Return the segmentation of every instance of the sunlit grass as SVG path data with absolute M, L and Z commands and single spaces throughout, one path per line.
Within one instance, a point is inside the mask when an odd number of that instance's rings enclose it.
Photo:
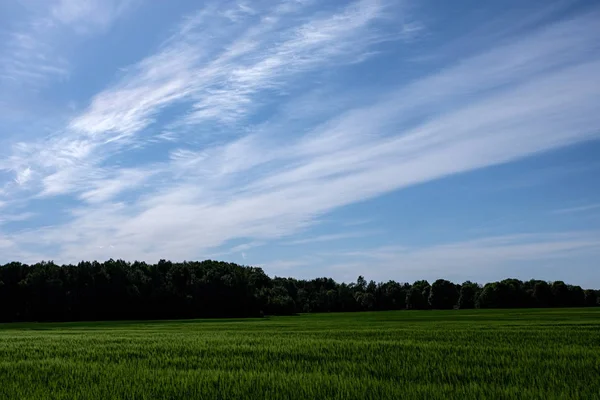
M 487 398 L 600 399 L 600 309 L 547 310 L 484 310 L 321 314 L 249 320 L 223 320 L 46 324 L 0 324 L 0 399 L 64 399 L 289 398 L 336 399 L 391 398 L 434 398 L 481 399 Z

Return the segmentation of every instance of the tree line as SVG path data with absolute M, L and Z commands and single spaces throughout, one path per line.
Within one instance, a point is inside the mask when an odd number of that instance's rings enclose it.
M 146 319 L 172 319 L 214 317 L 252 317 L 266 315 L 288 315 L 300 313 L 418 309 L 572 307 L 600 306 L 600 290 L 584 290 L 579 286 L 569 285 L 561 281 L 553 281 L 507 279 L 482 285 L 468 281 L 460 284 L 441 279 L 431 283 L 425 280 L 410 283 L 366 281 L 361 275 L 354 283 L 339 283 L 330 278 L 303 279 L 270 277 L 260 268 L 215 261 L 173 263 L 165 260 L 152 264 L 111 260 L 104 262 L 82 262 L 77 265 L 57 265 L 50 261 L 29 265 L 15 262 L 0 266 L 0 321 L 56 321 Z

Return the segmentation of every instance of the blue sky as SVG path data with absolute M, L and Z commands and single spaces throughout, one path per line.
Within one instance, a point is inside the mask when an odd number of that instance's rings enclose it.
M 349 282 L 361 274 L 370 279 L 407 281 L 442 278 L 483 282 L 508 277 L 560 280 L 600 289 L 600 7 L 596 1 L 420 1 L 380 0 L 334 1 L 293 0 L 273 1 L 13 0 L 0 2 L 0 262 L 52 260 L 61 264 L 93 259 L 159 260 L 218 259 L 259 266 L 271 275 L 305 277 L 329 276 Z

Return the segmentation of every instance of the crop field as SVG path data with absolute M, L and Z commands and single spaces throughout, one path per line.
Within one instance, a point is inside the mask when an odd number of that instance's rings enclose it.
M 229 399 L 261 398 L 310 399 L 412 399 L 600 399 L 600 308 L 583 309 L 412 311 L 307 315 L 258 319 L 34 324 L 0 324 L 0 399 L 178 399 L 182 398 Z

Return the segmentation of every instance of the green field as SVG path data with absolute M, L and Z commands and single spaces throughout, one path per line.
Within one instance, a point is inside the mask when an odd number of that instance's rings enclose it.
M 308 315 L 241 320 L 216 320 L 42 324 L 0 324 L 0 399 L 131 399 L 226 398 L 393 399 L 421 398 L 432 399 L 600 399 L 600 308 L 589 309 L 413 311 Z

